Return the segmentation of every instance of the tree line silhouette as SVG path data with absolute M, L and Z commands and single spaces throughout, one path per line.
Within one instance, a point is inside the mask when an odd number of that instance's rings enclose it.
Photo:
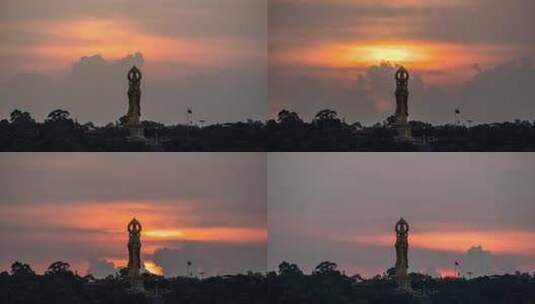
M 204 127 L 193 125 L 175 125 L 169 126 L 153 121 L 142 121 L 147 142 L 128 140 L 129 130 L 124 126 L 126 121 L 124 116 L 104 126 L 96 126 L 90 122 L 81 124 L 71 118 L 69 111 L 59 109 L 51 112 L 43 122 L 38 122 L 27 112 L 16 110 L 11 113 L 9 118 L 0 121 L 0 151 L 207 151 L 400 151 L 535 151 L 535 121 L 520 121 L 474 125 L 470 127 L 459 125 L 434 125 L 419 121 L 410 121 L 414 141 L 401 141 L 396 138 L 396 131 L 390 127 L 393 119 L 387 118 L 384 122 L 369 126 L 364 126 L 358 122 L 349 124 L 339 118 L 337 112 L 327 109 L 318 112 L 312 121 L 306 122 L 295 112 L 284 110 L 280 111 L 276 118 L 265 121 L 252 121 L 209 125 Z
M 128 280 L 125 269 L 103 279 L 96 279 L 90 274 L 82 277 L 71 271 L 69 263 L 59 261 L 52 264 L 43 275 L 36 274 L 29 265 L 18 262 L 13 263 L 9 272 L 5 271 L 0 274 L 0 302 L 13 304 L 68 303 L 127 303 L 142 304 L 146 303 L 223 304 L 229 303 L 238 304 L 346 304 L 426 303 L 444 304 L 459 303 L 484 304 L 535 303 L 535 274 L 521 273 L 480 277 L 472 279 L 458 278 L 436 278 L 418 273 L 410 273 L 413 292 L 402 292 L 396 287 L 393 268 L 371 278 L 364 278 L 359 275 L 348 276 L 343 272 L 339 271 L 336 264 L 328 261 L 320 263 L 310 274 L 305 274 L 297 265 L 284 262 L 280 264 L 277 271 L 272 271 L 265 274 L 252 273 L 211 277 L 203 279 L 188 277 L 165 278 L 147 273 L 143 274 L 146 293 L 136 294 L 128 291 Z
M 146 293 L 132 293 L 129 289 L 129 281 L 126 268 L 123 268 L 115 274 L 102 279 L 96 279 L 90 274 L 81 276 L 71 270 L 68 263 L 59 261 L 54 263 L 41 275 L 35 273 L 29 265 L 19 262 L 13 263 L 9 272 L 5 271 L 0 274 L 0 303 L 19 304 L 108 304 L 129 304 L 172 303 L 197 304 L 220 303 L 266 304 L 265 275 L 256 273 L 252 273 L 211 277 L 204 279 L 185 277 L 166 278 L 148 273 L 142 273 Z

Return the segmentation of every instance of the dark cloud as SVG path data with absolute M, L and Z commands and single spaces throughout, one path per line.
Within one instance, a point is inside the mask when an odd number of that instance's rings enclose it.
M 91 274 L 96 278 L 104 278 L 108 276 L 108 275 L 112 275 L 116 274 L 118 270 L 115 266 L 113 262 L 111 262 L 104 260 L 92 260 L 90 261 L 89 262 L 89 266 L 87 270 L 87 274 Z
M 460 108 L 462 112 L 462 119 L 484 122 L 511 121 L 515 119 L 533 120 L 535 112 L 535 92 L 531 87 L 535 80 L 535 67 L 530 59 L 524 59 L 507 62 L 488 69 L 479 69 L 473 77 L 466 82 L 446 87 L 426 84 L 421 73 L 417 71 L 413 73 L 409 86 L 410 91 L 409 106 L 410 119 L 439 123 L 452 123 L 453 108 Z M 393 78 L 396 67 L 389 64 L 383 64 L 379 66 L 373 66 L 364 71 L 354 70 L 342 71 L 328 70 L 315 73 L 309 69 L 296 67 L 290 73 L 289 69 L 273 68 L 270 78 L 271 112 L 276 113 L 283 108 L 290 108 L 309 120 L 320 110 L 327 108 L 336 110 L 350 122 L 359 121 L 368 124 L 380 122 L 393 113 L 395 105 L 394 89 L 396 84 Z
M 162 267 L 166 276 L 187 276 L 190 270 L 187 265 L 188 261 L 192 262 L 191 270 L 194 276 L 199 276 L 202 271 L 206 276 L 241 273 L 249 271 L 258 272 L 266 272 L 266 246 L 262 244 L 254 245 L 219 244 L 187 243 L 179 244 L 179 249 L 162 248 L 157 250 L 150 257 L 155 263 Z
M 469 248 L 461 260 L 460 270 L 464 276 L 479 276 L 507 273 L 512 273 L 518 270 L 518 266 L 519 258 L 512 256 L 501 256 L 493 254 L 490 250 L 485 250 L 482 246 L 474 246 Z
M 127 112 L 127 85 L 126 74 L 134 64 L 142 68 L 145 62 L 141 53 L 136 53 L 117 60 L 106 60 L 100 55 L 85 57 L 73 64 L 71 72 L 67 76 L 58 79 L 42 74 L 30 73 L 20 74 L 0 83 L 0 111 L 5 118 L 13 109 L 21 109 L 31 112 L 38 120 L 42 120 L 51 111 L 58 108 L 65 109 L 81 121 L 91 121 L 98 124 L 112 123 Z M 190 107 L 194 112 L 194 120 L 203 119 L 210 123 L 244 120 L 249 118 L 263 119 L 265 111 L 266 75 L 261 71 L 254 68 L 242 70 L 228 69 L 202 69 L 174 64 L 169 64 L 174 70 L 181 71 L 187 76 L 177 79 L 154 79 L 150 72 L 145 72 L 142 84 L 142 118 L 169 124 L 186 123 L 185 110 Z
M 530 59 L 525 58 L 523 59 L 504 63 L 492 68 L 484 70 L 475 75 L 471 80 L 464 85 L 460 98 L 459 105 L 464 106 L 468 116 L 477 121 L 498 121 L 518 119 L 527 120 L 533 120 L 535 112 L 535 92 L 532 87 L 535 82 L 535 67 Z
M 103 257 L 112 256 L 116 254 L 114 248 L 103 242 L 95 241 L 88 241 L 87 235 L 82 232 L 76 231 L 74 232 L 67 229 L 58 229 L 54 232 L 47 232 L 47 229 L 40 226 L 31 230 L 27 229 L 18 230 L 6 229 L 3 226 L 0 230 L 0 239 L 5 244 L 11 244 L 0 252 L 0 269 L 4 270 L 15 261 L 23 261 L 31 265 L 33 269 L 41 273 L 45 271 L 49 265 L 56 261 L 64 261 L 70 263 L 73 267 L 73 269 L 78 271 L 82 274 L 81 268 L 84 264 L 99 260 Z M 106 237 L 106 234 L 94 234 L 97 235 Z M 126 246 L 120 246 L 122 250 Z M 127 255 L 126 250 L 122 254 Z
M 471 273 L 475 276 L 487 275 L 492 273 L 494 269 L 492 265 L 492 256 L 490 251 L 485 250 L 480 246 L 475 246 L 467 250 L 466 256 L 463 259 L 463 267 L 466 272 Z
M 306 272 L 312 272 L 317 265 L 324 261 L 331 261 L 336 262 L 341 270 L 345 271 L 349 275 L 358 274 L 369 276 L 380 274 L 395 265 L 395 253 L 394 242 L 389 246 L 369 245 L 326 239 L 319 240 L 318 238 L 301 235 L 297 236 L 293 232 L 291 237 L 270 232 L 270 240 L 268 248 L 268 269 L 272 270 L 277 268 L 282 261 L 296 263 Z M 498 274 L 511 273 L 519 270 L 532 271 L 524 265 L 530 265 L 532 258 L 521 255 L 509 254 L 494 254 L 490 251 L 484 249 L 480 246 L 474 246 L 463 252 L 432 250 L 410 247 L 409 252 L 409 271 L 424 273 L 437 277 L 443 275 L 451 275 L 454 269 L 454 262 L 458 261 L 460 265 L 457 270 L 462 276 L 469 277 Z M 297 238 L 299 245 L 295 245 Z

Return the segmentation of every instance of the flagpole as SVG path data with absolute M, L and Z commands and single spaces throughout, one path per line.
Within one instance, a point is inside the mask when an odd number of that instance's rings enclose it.
M 459 268 L 460 264 L 456 259 L 454 262 L 454 268 L 455 276 L 456 278 L 460 278 L 460 270 Z
M 189 118 L 189 108 L 187 108 L 186 115 L 186 133 L 185 131 L 186 135 L 186 139 L 190 138 L 189 137 L 189 128 L 188 124 Z
M 187 108 L 187 117 L 189 126 L 192 126 L 192 114 L 193 114 L 191 109 L 189 108 Z

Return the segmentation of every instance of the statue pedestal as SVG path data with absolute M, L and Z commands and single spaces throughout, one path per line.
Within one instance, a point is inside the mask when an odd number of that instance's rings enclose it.
M 134 293 L 145 293 L 146 291 L 144 287 L 143 280 L 141 277 L 139 278 L 130 280 L 130 287 L 128 290 L 129 292 Z
M 128 127 L 129 131 L 129 134 L 128 139 L 134 141 L 146 141 L 143 130 L 143 127 Z
M 407 123 L 396 123 L 392 124 L 392 126 L 397 132 L 398 134 L 396 138 L 399 140 L 404 141 L 412 141 L 412 134 L 410 125 Z
M 409 125 L 399 125 L 395 127 L 398 133 L 398 137 L 401 139 L 411 140 L 412 138 L 411 130 Z
M 398 289 L 409 292 L 413 290 L 412 289 L 408 276 L 404 277 L 400 277 L 396 278 L 396 280 L 398 284 Z

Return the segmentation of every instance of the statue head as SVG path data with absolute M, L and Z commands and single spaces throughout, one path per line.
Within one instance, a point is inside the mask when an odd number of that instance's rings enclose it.
M 142 229 L 142 227 L 139 221 L 135 218 L 133 218 L 130 222 L 127 227 L 129 233 L 132 234 L 139 235 Z
M 409 230 L 409 226 L 407 222 L 402 218 L 400 218 L 400 220 L 396 223 L 395 228 L 396 233 L 403 236 L 407 235 L 407 234 Z
M 133 66 L 130 70 L 127 75 L 128 80 L 133 83 L 136 83 L 140 81 L 142 77 L 141 71 L 135 66 Z
M 395 79 L 399 82 L 404 82 L 408 81 L 410 76 L 409 75 L 408 71 L 402 66 L 400 66 L 400 68 L 396 71 L 395 75 Z
M 396 83 L 398 88 L 406 88 L 408 85 L 408 81 L 410 77 L 408 71 L 402 66 L 396 71 L 395 75 Z

